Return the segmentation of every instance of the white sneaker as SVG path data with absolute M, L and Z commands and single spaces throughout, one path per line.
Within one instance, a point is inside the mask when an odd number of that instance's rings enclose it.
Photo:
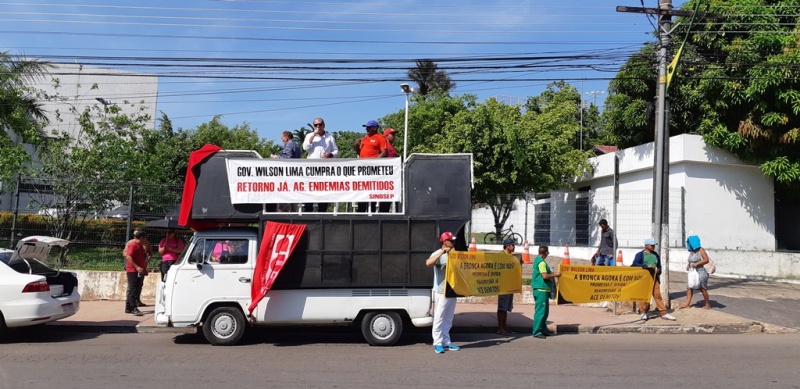
M 647 313 L 642 313 L 640 319 L 641 317 L 641 320 L 647 321 L 649 317 L 648 317 Z
M 675 317 L 670 314 L 666 313 L 668 314 L 666 314 L 660 317 L 664 320 L 675 321 L 676 319 Z

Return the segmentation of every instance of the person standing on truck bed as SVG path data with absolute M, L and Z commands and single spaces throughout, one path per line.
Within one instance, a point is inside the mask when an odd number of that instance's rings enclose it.
M 461 348 L 451 343 L 450 335 L 456 304 L 456 298 L 447 298 L 445 295 L 446 284 L 445 275 L 448 254 L 452 249 L 454 245 L 455 237 L 451 232 L 447 231 L 440 235 L 441 248 L 433 253 L 426 261 L 426 266 L 433 267 L 434 275 L 433 293 L 434 297 L 434 309 L 432 334 L 435 353 L 444 353 L 446 348 L 452 351 L 457 351 Z
M 387 158 L 399 158 L 399 155 L 393 145 L 396 135 L 395 135 L 397 131 L 391 128 L 387 128 L 383 130 L 383 135 L 387 142 Z M 387 213 L 391 211 L 392 202 L 384 202 L 379 202 L 379 212 L 383 213 Z M 400 204 L 399 202 L 395 202 L 395 210 L 396 212 L 400 210 L 399 206 Z
M 127 286 L 125 308 L 125 313 L 129 313 L 138 316 L 144 315 L 138 308 L 144 277 L 148 274 L 147 267 L 147 252 L 144 246 L 144 242 L 146 242 L 146 233 L 143 231 L 136 231 L 133 242 L 128 245 L 126 249 L 126 266 Z
M 302 155 L 302 151 L 299 145 L 295 142 L 294 137 L 291 131 L 283 131 L 281 134 L 281 139 L 283 142 L 283 148 L 278 155 L 272 155 L 271 159 L 299 159 Z M 266 204 L 264 209 L 268 212 L 273 212 L 277 211 L 282 212 L 297 212 L 297 204 L 281 203 L 283 204 Z
M 383 135 L 378 133 L 379 125 L 376 120 L 370 120 L 362 126 L 366 128 L 367 134 L 363 139 L 356 140 L 355 146 L 355 150 L 358 154 L 360 158 L 379 158 L 388 156 L 387 143 L 386 139 Z M 363 202 L 359 202 L 357 208 L 357 212 L 366 212 L 369 205 L 372 212 L 376 211 L 377 203 Z
M 337 158 L 339 153 L 339 149 L 333 136 L 325 131 L 325 121 L 321 118 L 315 118 L 313 121 L 313 131 L 307 135 L 303 143 L 303 148 L 307 153 L 307 159 Z M 330 203 L 317 203 L 318 212 L 327 212 Z M 313 211 L 313 203 L 307 203 L 305 206 L 305 211 L 309 212 Z

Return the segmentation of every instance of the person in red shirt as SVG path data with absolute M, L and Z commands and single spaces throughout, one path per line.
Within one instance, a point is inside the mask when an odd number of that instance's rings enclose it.
M 367 134 L 363 139 L 357 140 L 355 148 L 360 158 L 376 158 L 385 157 L 388 155 L 386 138 L 381 134 L 378 133 L 379 123 L 375 120 L 370 120 L 362 126 L 366 128 Z
M 140 301 L 141 291 L 144 279 L 148 273 L 147 268 L 147 257 L 148 253 L 144 243 L 147 242 L 145 231 L 137 231 L 134 235 L 134 240 L 127 246 L 125 254 L 126 262 L 125 266 L 127 279 L 127 285 L 125 309 L 125 313 L 130 313 L 140 317 L 144 314 L 138 308 L 138 301 Z
M 392 158 L 399 157 L 398 153 L 393 145 L 395 139 L 395 135 L 397 131 L 391 128 L 387 128 L 383 131 L 383 135 L 387 142 L 387 157 Z
M 387 158 L 400 158 L 398 153 L 393 145 L 396 135 L 395 135 L 397 131 L 391 128 L 387 128 L 383 131 L 383 135 L 387 142 Z M 392 202 L 379 202 L 379 212 L 383 213 L 387 213 L 391 211 Z M 395 211 L 398 212 L 400 211 L 400 203 L 395 201 Z
M 366 128 L 367 134 L 363 139 L 356 140 L 355 151 L 359 154 L 359 158 L 376 158 L 387 157 L 388 153 L 386 139 L 383 135 L 378 133 L 379 123 L 375 120 L 370 120 L 362 126 Z M 357 212 L 366 212 L 369 204 L 372 212 L 376 211 L 377 205 L 376 201 L 372 203 L 366 202 L 359 202 L 357 208 Z

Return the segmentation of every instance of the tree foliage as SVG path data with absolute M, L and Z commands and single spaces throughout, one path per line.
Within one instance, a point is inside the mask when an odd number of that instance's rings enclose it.
M 34 145 L 38 144 L 42 138 L 41 127 L 47 123 L 47 119 L 34 90 L 30 87 L 30 83 L 44 76 L 50 64 L 44 62 L 12 56 L 6 52 L 0 52 L 0 181 L 5 181 L 10 179 L 23 171 L 30 161 L 30 156 L 19 142 L 14 141 L 16 137 L 27 143 Z
M 437 90 L 448 93 L 455 87 L 455 83 L 451 79 L 444 70 L 438 68 L 437 64 L 429 59 L 416 60 L 416 67 L 408 70 L 408 78 L 417 83 L 417 94 L 424 96 L 432 91 Z
M 800 5 L 799 0 L 713 0 L 707 12 L 725 15 L 720 21 L 696 25 L 688 32 L 688 21 L 679 24 L 674 35 L 680 37 L 689 34 L 680 66 L 670 86 L 670 135 L 685 133 L 700 133 L 708 143 L 727 150 L 743 158 L 760 164 L 763 172 L 783 184 L 800 185 L 800 70 L 800 46 L 798 42 L 797 9 Z M 640 53 L 629 60 L 611 84 L 606 113 L 607 128 L 615 136 L 619 146 L 624 147 L 652 140 L 651 120 L 646 114 L 655 94 L 655 59 L 652 46 L 646 46 Z M 688 1 L 682 8 L 693 10 L 695 1 Z
M 587 168 L 587 155 L 574 147 L 575 135 L 579 132 L 577 90 L 566 84 L 558 83 L 549 86 L 542 95 L 529 99 L 528 106 L 537 108 L 524 110 L 519 106 L 510 106 L 493 99 L 479 103 L 470 95 L 450 97 L 441 95 L 431 99 L 417 99 L 409 111 L 410 151 L 437 153 L 473 153 L 475 185 L 472 194 L 473 203 L 486 204 L 492 210 L 498 234 L 504 225 L 516 200 L 528 192 L 542 192 L 563 187 L 567 181 L 579 175 Z M 404 111 L 385 116 L 383 122 L 388 126 L 401 129 Z

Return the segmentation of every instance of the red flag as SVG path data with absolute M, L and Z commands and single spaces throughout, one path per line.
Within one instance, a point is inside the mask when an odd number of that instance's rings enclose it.
M 257 305 L 266 295 L 303 234 L 306 226 L 302 224 L 288 224 L 268 221 L 265 227 L 254 273 L 251 291 L 251 303 L 248 309 L 251 314 Z
M 194 167 L 202 162 L 215 153 L 223 149 L 215 145 L 207 144 L 190 154 L 186 175 L 180 211 L 178 224 L 184 226 L 199 230 L 216 227 L 216 223 L 203 222 L 190 219 L 194 195 L 196 187 L 196 180 Z

